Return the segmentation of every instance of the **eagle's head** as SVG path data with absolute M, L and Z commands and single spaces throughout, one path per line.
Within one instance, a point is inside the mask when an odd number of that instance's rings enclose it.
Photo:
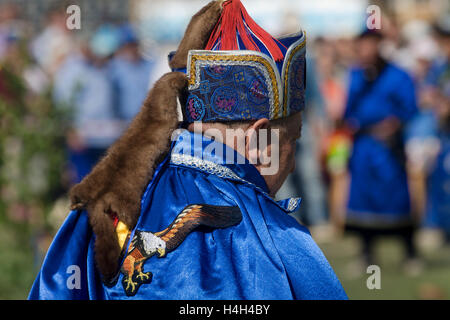
M 159 237 L 150 232 L 141 232 L 140 235 L 143 244 L 143 248 L 147 256 L 151 256 L 157 252 L 159 257 L 163 257 L 165 255 L 166 251 L 166 242 Z

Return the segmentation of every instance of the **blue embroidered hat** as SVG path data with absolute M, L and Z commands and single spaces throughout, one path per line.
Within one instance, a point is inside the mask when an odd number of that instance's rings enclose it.
M 188 94 L 183 113 L 184 120 L 188 122 L 200 121 L 205 122 L 251 120 L 266 118 L 270 120 L 282 118 L 303 110 L 305 103 L 304 99 L 306 70 L 305 52 L 306 38 L 304 32 L 276 39 L 272 38 L 269 34 L 256 24 L 247 13 L 240 0 L 231 0 L 224 3 L 222 14 L 211 36 L 208 44 L 204 50 L 193 50 L 189 51 L 186 70 L 177 70 L 187 72 L 189 80 Z

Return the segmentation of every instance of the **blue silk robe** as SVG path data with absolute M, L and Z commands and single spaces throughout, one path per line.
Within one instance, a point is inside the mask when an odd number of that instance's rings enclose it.
M 406 224 L 410 224 L 410 201 L 406 171 L 401 162 L 387 145 L 366 131 L 355 138 L 349 169 L 351 176 L 350 194 L 348 204 L 347 222 L 353 225 L 373 227 L 385 227 Z M 393 65 L 388 63 L 368 91 L 363 69 L 355 69 L 351 71 L 347 106 L 345 114 L 345 118 L 350 125 L 363 130 L 390 117 L 395 117 L 404 125 L 416 114 L 417 110 L 414 84 L 410 76 L 404 71 Z
M 142 198 L 141 214 L 136 230 L 156 232 L 165 229 L 188 204 L 202 203 L 224 206 L 239 206 L 242 216 L 241 222 L 231 227 L 209 231 L 192 231 L 179 247 L 162 258 L 155 256 L 145 261 L 143 268 L 153 273 L 152 282 L 139 287 L 137 294 L 131 297 L 126 297 L 120 278 L 114 286 L 108 287 L 103 284 L 95 267 L 93 247 L 94 236 L 89 226 L 86 212 L 72 211 L 52 243 L 39 274 L 30 293 L 29 299 L 347 299 L 346 295 L 333 270 L 305 227 L 287 214 L 297 209 L 300 202 L 298 198 L 276 202 L 269 197 L 266 183 L 254 166 L 248 163 L 240 164 L 225 164 L 225 158 L 230 151 L 237 160 L 238 154 L 233 150 L 208 138 L 183 130 L 172 147 L 171 153 L 158 167 Z M 80 289 L 67 289 L 68 278 L 73 275 L 71 265 L 79 266 L 81 278 Z M 214 143 L 217 147 L 214 152 L 210 149 Z

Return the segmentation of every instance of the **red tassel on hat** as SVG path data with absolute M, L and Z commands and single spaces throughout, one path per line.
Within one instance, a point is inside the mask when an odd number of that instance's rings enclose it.
M 252 34 L 263 43 L 275 61 L 282 61 L 284 57 L 282 52 L 277 44 L 278 40 L 275 39 L 255 22 L 249 15 L 240 0 L 231 0 L 224 2 L 222 14 L 218 22 L 213 31 L 205 49 L 208 50 L 213 50 L 213 48 L 220 50 L 239 50 L 237 35 L 239 34 L 240 37 L 247 50 L 261 51 L 260 49 L 252 37 Z

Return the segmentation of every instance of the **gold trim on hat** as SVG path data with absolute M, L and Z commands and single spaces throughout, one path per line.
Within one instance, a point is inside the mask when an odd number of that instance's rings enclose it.
M 271 119 L 279 119 L 282 115 L 280 109 L 282 105 L 282 96 L 280 95 L 281 89 L 281 82 L 280 77 L 273 62 L 269 58 L 268 56 L 262 53 L 247 50 L 231 51 L 193 50 L 189 52 L 188 63 L 189 87 L 190 89 L 195 88 L 198 84 L 198 73 L 196 69 L 199 61 L 216 62 L 240 62 L 247 63 L 251 62 L 260 64 L 268 74 L 270 78 L 270 85 L 273 92 L 273 101 L 271 101 Z
M 290 46 L 285 56 L 285 60 L 283 64 L 282 72 L 282 76 L 284 81 L 283 102 L 283 117 L 286 117 L 289 113 L 289 109 L 288 111 L 289 106 L 287 105 L 288 101 L 288 92 L 289 68 L 293 58 L 294 58 L 298 51 L 302 49 L 306 46 L 306 32 L 303 31 L 303 36 L 298 40 Z

